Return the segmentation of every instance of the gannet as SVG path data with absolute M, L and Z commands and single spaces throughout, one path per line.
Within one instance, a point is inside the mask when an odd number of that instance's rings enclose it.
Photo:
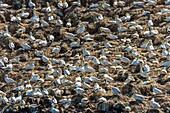
M 152 98 L 151 102 L 150 100 L 151 105 L 155 108 L 160 108 L 161 107 L 159 103 L 154 100 L 154 98 Z
M 11 78 L 8 77 L 8 75 L 4 75 L 6 76 L 3 78 L 5 78 L 5 82 L 9 84 L 17 82 Z
M 29 0 L 29 4 L 28 2 L 29 7 L 32 7 L 30 8 L 35 7 L 35 4 L 31 1 L 33 0 Z

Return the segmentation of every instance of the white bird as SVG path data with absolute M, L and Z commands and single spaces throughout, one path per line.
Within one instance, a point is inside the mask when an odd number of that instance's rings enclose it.
M 92 81 L 93 80 L 89 77 L 84 77 L 83 81 L 84 80 L 86 82 L 91 83 Z
M 0 3 L 0 8 L 8 8 L 10 6 L 8 4 L 4 4 L 1 0 Z
M 79 1 L 76 1 L 72 2 L 73 7 L 74 5 L 77 6 L 81 6 L 81 2 Z
M 85 82 L 83 80 L 82 85 L 82 87 L 86 89 L 89 89 L 91 86 Z
M 119 88 L 112 86 L 111 85 L 111 90 L 113 94 L 120 94 L 121 92 Z
M 115 19 L 116 23 L 120 24 L 121 23 L 122 23 L 121 17 L 120 19 L 118 15 L 116 15 Z
M 9 32 L 8 27 L 9 26 L 5 25 L 5 31 L 0 34 L 2 34 L 1 38 L 2 36 L 5 37 L 11 37 L 11 36 Z
M 92 67 L 91 67 L 86 64 L 81 68 L 85 68 L 83 69 L 87 72 L 95 72 L 96 70 Z
M 52 53 L 54 53 L 58 54 L 60 52 L 61 48 L 60 46 L 56 46 L 58 47 L 54 47 L 52 50 Z
M 77 82 L 81 82 L 82 80 L 80 76 L 78 77 L 76 77 L 75 80 Z
M 116 55 L 118 59 L 119 58 L 122 62 L 129 63 L 132 61 L 128 58 L 120 55 Z
M 6 76 L 3 78 L 5 78 L 5 82 L 9 84 L 17 82 L 13 79 L 8 77 L 8 75 L 4 75 Z
M 23 91 L 25 89 L 23 85 L 19 86 L 18 86 L 13 89 L 15 91 Z
M 60 0 L 57 5 L 59 7 L 57 8 L 63 9 L 63 4 L 61 0 Z
M 62 26 L 63 24 L 63 23 L 59 16 L 58 15 L 56 22 L 57 27 L 58 26 Z
M 110 71 L 106 68 L 99 68 L 98 72 L 99 71 L 101 73 L 106 73 Z
M 92 59 L 96 56 L 88 56 L 83 60 L 89 61 L 90 60 L 94 60 Z
M 10 63 L 8 64 L 4 67 L 1 68 L 4 70 L 12 70 L 13 69 L 13 65 L 14 64 Z
M 104 79 L 105 77 L 106 82 L 110 82 L 113 81 L 113 78 L 108 75 L 109 74 L 104 74 Z
M 48 16 L 48 21 L 50 21 L 54 20 L 54 18 L 53 14 L 52 14 Z
M 7 104 L 9 102 L 8 98 L 4 95 L 0 95 L 0 102 L 2 102 L 2 104 Z
M 109 34 L 111 33 L 107 34 L 107 37 L 110 39 L 118 39 L 118 36 L 117 36 L 113 34 Z
M 31 46 L 26 43 L 27 42 L 22 42 L 21 45 L 23 49 L 28 50 L 26 49 L 31 49 Z
M 28 37 L 31 42 L 34 42 L 35 41 L 35 37 L 31 34 L 33 33 L 31 31 L 30 34 Z
M 35 50 L 35 54 L 37 57 L 41 57 L 43 55 L 43 51 Z
M 112 52 L 104 49 L 101 50 L 102 55 L 106 55 L 106 56 L 110 54 Z
M 44 27 L 48 27 L 49 25 L 49 23 L 45 21 L 43 17 L 41 17 L 40 20 L 41 26 Z
M 131 37 L 135 38 L 139 38 L 139 34 L 137 33 L 135 33 L 131 35 L 133 36 Z
M 160 74 L 163 74 L 164 75 L 168 73 L 166 69 L 166 67 L 165 67 L 162 69 L 161 70 Z
M 111 32 L 109 28 L 103 27 L 98 28 L 100 29 L 100 32 L 109 33 Z
M 40 80 L 40 76 L 37 74 L 32 73 L 32 78 L 31 76 L 30 82 L 36 82 L 39 78 Z
M 118 30 L 120 32 L 125 32 L 129 29 L 125 27 L 120 27 L 119 25 Z
M 82 98 L 81 100 L 81 104 L 83 107 L 86 103 L 87 105 L 88 99 L 89 98 Z
M 159 89 L 155 87 L 154 86 L 152 90 L 154 94 L 162 94 L 163 92 Z
M 144 33 L 142 33 L 146 36 L 148 36 L 152 33 L 149 31 L 144 31 Z
M 9 100 L 11 103 L 15 103 L 16 101 L 15 94 L 13 92 L 11 96 L 9 99 Z
M 13 50 L 15 47 L 14 43 L 11 41 L 9 41 L 9 45 L 8 43 L 9 48 Z
M 46 2 L 47 8 L 46 6 L 45 12 L 47 13 L 51 12 L 51 8 L 49 2 Z
M 150 102 L 153 107 L 156 108 L 160 108 L 161 107 L 159 103 L 154 100 L 154 97 Z
M 84 94 L 84 89 L 77 87 L 75 90 L 77 93 L 81 95 Z
M 163 62 L 161 66 L 166 67 L 168 67 L 170 64 L 170 60 L 168 61 Z
M 132 97 L 136 100 L 143 100 L 144 98 L 145 97 L 139 94 L 135 94 L 135 92 Z
M 44 55 L 42 57 L 42 61 L 46 63 L 47 62 L 49 62 L 49 58 Z
M 28 2 L 29 7 L 32 7 L 30 8 L 35 7 L 35 4 L 31 1 L 33 0 L 29 0 L 29 4 Z
M 98 8 L 99 6 L 99 4 L 92 4 L 88 7 L 91 8 Z
M 76 81 L 74 85 L 75 88 L 80 87 L 82 87 L 82 83 L 78 81 Z
M 103 8 L 109 8 L 110 6 L 110 4 L 104 3 L 102 5 Z
M 71 21 L 71 19 L 68 19 L 67 24 L 66 22 L 66 27 L 71 27 L 72 26 Z
M 64 32 L 64 36 L 69 39 L 75 39 L 76 37 L 76 35 L 72 33 L 66 32 Z
M 136 65 L 136 67 L 139 63 L 139 58 L 137 56 L 131 63 L 131 65 Z
M 149 40 L 149 41 L 146 47 L 148 50 L 154 50 L 153 43 L 152 45 L 152 40 Z
M 100 61 L 95 57 L 93 57 L 93 61 L 92 59 L 94 65 L 99 65 L 100 63 Z
M 43 95 L 40 89 L 38 88 L 33 89 L 36 91 L 32 94 L 35 96 L 42 96 Z
M 152 20 L 148 20 L 148 25 L 149 27 L 153 26 L 153 21 Z
M 107 102 L 107 99 L 103 97 L 101 97 L 96 101 L 101 102 Z
M 135 7 L 136 6 L 139 6 L 144 5 L 144 2 L 140 1 L 136 2 L 134 2 Z
M 90 52 L 85 48 L 83 48 L 82 51 L 83 55 L 90 55 Z
M 34 9 L 33 14 L 34 15 L 30 18 L 30 22 L 39 22 L 39 18 L 36 13 Z
M 110 48 L 113 47 L 109 42 L 105 41 L 104 44 L 104 45 L 106 48 Z
M 59 113 L 60 112 L 59 109 L 55 108 L 53 107 L 55 106 L 52 106 L 49 111 L 52 113 Z
M 149 76 L 147 71 L 144 71 L 141 65 L 141 63 L 139 63 L 140 65 L 140 75 L 143 77 L 148 78 Z
M 31 89 L 26 91 L 26 96 L 30 96 L 34 94 L 36 91 L 35 89 Z
M 164 20 L 168 22 L 170 21 L 170 17 L 166 17 Z
M 63 8 L 68 8 L 68 4 L 66 0 L 64 1 L 63 2 Z
M 156 56 L 158 54 L 151 52 L 153 53 L 149 53 L 146 55 L 150 58 L 152 58 Z
M 144 11 L 142 14 L 142 16 L 144 16 L 151 13 L 149 12 L 151 11 Z
M 134 49 L 130 52 L 132 52 L 132 56 L 135 58 L 138 54 L 138 53 L 137 49 Z
M 83 40 L 84 39 L 88 41 L 92 41 L 94 39 L 92 39 L 90 34 L 88 33 L 87 33 L 83 36 Z
M 158 3 L 157 2 L 153 0 L 147 0 L 147 5 L 154 6 Z
M 124 50 L 128 52 L 130 52 L 133 48 L 133 47 L 129 45 L 125 47 Z
M 56 101 L 55 97 L 51 97 L 53 98 L 49 98 L 50 103 L 53 104 L 57 104 L 57 99 Z
M 102 14 L 99 14 L 98 18 L 99 20 L 103 20 L 103 18 Z
M 77 28 L 76 34 L 79 34 L 84 32 L 85 31 L 85 27 L 82 23 L 78 29 Z
M 32 64 L 28 64 L 23 68 L 26 69 L 31 70 L 35 67 L 34 63 L 30 63 Z
M 4 56 L 3 55 L 2 60 L 4 63 L 8 63 L 8 57 Z
M 24 12 L 24 8 L 22 8 L 20 15 L 22 17 L 26 18 L 30 15 L 29 14 L 28 12 Z
M 50 80 L 50 81 L 54 80 L 54 76 L 47 73 L 45 75 L 45 80 Z
M 144 71 L 149 72 L 150 70 L 150 69 L 149 65 L 145 64 L 143 64 Z
M 64 75 L 70 75 L 71 74 L 69 70 L 68 69 L 64 69 Z
M 107 62 L 104 58 L 103 60 L 101 59 L 100 61 L 101 65 L 106 66 L 112 65 L 111 64 L 108 60 Z
M 40 45 L 44 47 L 46 47 L 48 43 L 47 40 L 40 40 L 39 42 L 39 46 Z
M 65 99 L 67 98 L 59 100 L 59 102 L 64 103 L 62 104 L 69 103 L 71 102 L 71 99 Z
M 80 45 L 80 40 L 76 41 L 78 42 L 71 42 L 70 46 L 73 47 L 79 47 Z
M 10 18 L 11 18 L 10 21 L 13 22 L 17 22 L 21 21 L 20 15 L 18 14 L 17 16 L 13 16 L 11 13 Z
M 25 86 L 26 89 L 28 89 L 32 88 L 32 84 L 31 86 L 30 81 L 27 82 L 26 80 L 24 87 Z
M 100 79 L 94 76 L 90 76 L 90 79 L 94 82 L 98 82 Z
M 47 38 L 49 41 L 54 41 L 55 37 L 52 35 L 48 35 Z
M 20 28 L 15 32 L 18 33 L 25 33 L 26 32 L 26 28 L 23 26 L 18 25 Z
M 41 92 L 42 92 L 43 95 L 48 95 L 49 93 L 47 89 L 43 88 Z
M 20 91 L 17 97 L 15 97 L 17 103 L 18 102 L 22 100 L 22 96 Z
M 100 89 L 100 87 L 98 83 L 95 83 L 94 86 L 94 91 L 96 91 Z
M 156 35 L 159 34 L 158 30 L 153 30 L 153 29 L 152 27 L 150 32 L 152 35 Z
M 168 51 L 166 49 L 162 49 L 162 56 L 168 56 Z

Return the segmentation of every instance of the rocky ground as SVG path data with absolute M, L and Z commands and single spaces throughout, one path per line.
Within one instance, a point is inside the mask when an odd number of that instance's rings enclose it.
M 140 2 L 135 0 L 115 1 L 82 1 L 59 0 L 53 1 L 36 3 L 27 1 L 22 3 L 21 6 L 16 8 L 14 5 L 4 2 L 0 4 L 0 76 L 0 111 L 5 113 L 12 112 L 24 112 L 32 113 L 36 111 L 40 113 L 45 113 L 49 112 L 56 113 L 60 112 L 81 113 L 118 113 L 130 112 L 139 113 L 145 112 L 150 113 L 169 113 L 170 109 L 170 58 L 170 29 L 169 25 L 170 19 L 170 2 L 162 0 L 141 0 Z

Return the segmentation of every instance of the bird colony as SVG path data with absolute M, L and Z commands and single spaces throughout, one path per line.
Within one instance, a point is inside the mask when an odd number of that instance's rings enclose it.
M 27 2 L 23 2 L 22 7 L 14 10 L 14 6 L 1 1 L 0 4 L 0 111 L 6 113 L 10 112 L 27 113 L 106 113 L 121 113 L 125 112 L 142 113 L 157 113 L 161 112 L 168 113 L 170 110 L 170 36 L 170 0 L 92 0 L 52 0 L 48 2 L 37 2 L 30 0 Z

